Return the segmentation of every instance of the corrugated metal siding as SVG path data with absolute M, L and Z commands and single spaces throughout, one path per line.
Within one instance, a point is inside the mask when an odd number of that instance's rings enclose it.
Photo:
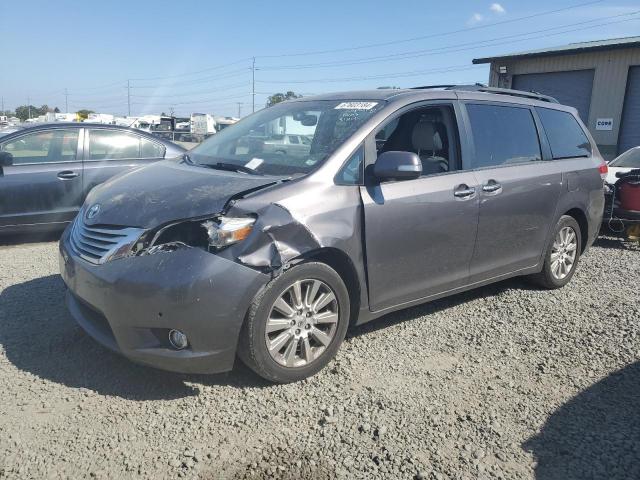
M 640 145 L 640 66 L 630 68 L 628 76 L 627 89 L 625 97 L 618 150 L 618 154 L 622 153 L 630 148 Z
M 628 72 L 630 66 L 640 65 L 640 48 L 630 48 L 620 50 L 602 51 L 570 55 L 563 55 L 523 59 L 510 62 L 498 61 L 491 65 L 490 85 L 497 86 L 512 87 L 512 75 L 594 69 L 593 92 L 587 125 L 598 145 L 613 146 L 617 145 L 618 140 Z M 601 131 L 595 130 L 596 118 L 614 118 L 613 131 Z M 507 66 L 508 72 L 505 76 L 497 73 L 500 65 Z M 615 146 L 611 149 L 615 154 Z
M 513 88 L 526 91 L 533 91 L 554 97 L 561 103 L 567 105 L 571 106 L 577 109 L 583 121 L 587 123 L 589 119 L 589 114 L 594 75 L 595 70 L 582 70 L 563 72 L 537 73 L 516 75 L 513 76 Z

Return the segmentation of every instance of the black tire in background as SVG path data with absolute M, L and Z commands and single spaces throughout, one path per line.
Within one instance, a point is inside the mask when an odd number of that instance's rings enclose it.
M 340 276 L 331 268 L 325 264 L 317 262 L 310 262 L 294 266 L 269 283 L 256 297 L 252 303 L 240 335 L 238 354 L 241 360 L 258 375 L 270 381 L 278 383 L 288 383 L 302 380 L 315 374 L 327 365 L 337 352 L 346 334 L 350 316 L 350 305 L 348 291 Z M 334 293 L 337 310 L 338 320 L 330 342 L 318 357 L 306 365 L 290 367 L 282 365 L 275 360 L 269 352 L 265 338 L 268 320 L 276 301 L 296 282 L 312 281 L 317 280 Z
M 564 214 L 558 221 L 553 231 L 545 254 L 543 267 L 541 272 L 531 276 L 531 279 L 540 286 L 547 289 L 555 289 L 563 287 L 570 281 L 574 274 L 578 264 L 582 245 L 581 244 L 582 240 L 580 227 L 576 220 L 572 217 Z M 554 244 L 557 240 L 561 231 L 572 231 L 575 236 L 575 256 L 570 269 L 561 279 L 554 272 L 552 255 L 554 255 Z

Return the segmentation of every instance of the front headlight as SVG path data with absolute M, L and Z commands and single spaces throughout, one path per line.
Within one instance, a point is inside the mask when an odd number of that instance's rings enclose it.
M 152 254 L 160 252 L 169 252 L 187 247 L 201 248 L 208 251 L 217 251 L 247 238 L 251 232 L 256 219 L 252 217 L 230 217 L 220 216 L 209 219 L 188 220 L 163 227 L 156 232 L 140 254 Z
M 256 218 L 246 217 L 235 218 L 231 217 L 220 217 L 215 220 L 208 220 L 202 223 L 207 232 L 209 245 L 217 249 L 223 248 L 230 245 L 238 242 L 248 237 L 251 232 Z

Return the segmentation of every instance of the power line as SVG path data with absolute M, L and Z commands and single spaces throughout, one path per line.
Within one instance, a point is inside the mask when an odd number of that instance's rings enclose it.
M 159 80 L 166 79 L 177 78 L 185 76 L 195 75 L 206 72 L 221 69 L 231 66 L 246 62 L 251 58 L 245 58 L 240 60 L 239 60 L 225 64 L 207 68 L 201 70 L 179 74 L 164 76 L 152 77 L 134 78 L 130 79 L 136 81 L 143 80 Z
M 302 52 L 285 54 L 267 55 L 258 56 L 257 58 L 276 58 L 300 56 L 305 56 L 344 52 L 364 49 L 381 47 L 427 39 L 479 30 L 516 22 L 567 11 L 604 2 L 605 0 L 595 0 L 588 2 L 582 3 L 558 9 L 551 10 L 533 14 L 477 26 L 426 35 L 392 41 L 360 45 L 360 46 Z
M 172 102 L 166 103 L 173 105 L 183 105 L 199 103 L 204 103 L 212 101 L 224 100 L 231 99 L 246 97 L 252 94 L 249 93 L 244 93 L 246 94 L 241 94 L 223 97 L 218 97 L 189 101 L 176 102 Z M 134 105 L 140 105 L 145 103 L 136 102 Z M 159 102 L 151 102 L 151 101 L 147 104 L 153 104 Z M 158 100 L 162 100 L 162 97 L 158 97 L 157 96 Z
M 191 80 L 184 82 L 171 83 L 162 85 L 132 85 L 132 89 L 151 89 L 164 88 L 177 85 L 192 85 L 196 84 L 205 83 L 213 79 L 222 79 L 235 77 L 248 74 L 248 70 L 246 68 L 236 70 L 232 71 L 219 75 L 204 77 L 199 79 Z
M 357 65 L 368 63 L 373 63 L 391 60 L 401 60 L 431 55 L 455 52 L 474 49 L 482 47 L 502 45 L 506 42 L 499 42 L 497 41 L 509 39 L 511 44 L 514 41 L 521 41 L 534 39 L 541 37 L 526 38 L 517 40 L 518 37 L 550 32 L 556 30 L 580 25 L 584 25 L 603 20 L 638 15 L 640 10 L 632 12 L 604 17 L 596 19 L 527 32 L 492 38 L 490 39 L 444 46 L 430 49 L 408 51 L 370 57 L 366 57 L 354 60 L 345 60 L 330 62 L 307 64 L 272 66 L 266 66 L 260 67 L 260 70 L 266 71 L 273 70 L 290 70 Z M 593 25 L 589 25 L 590 28 L 635 20 L 639 17 Z M 546 35 L 544 37 L 577 31 L 581 29 L 568 30 Z M 472 47 L 470 48 L 458 48 L 460 47 Z
M 207 94 L 211 93 L 211 89 L 220 89 L 231 90 L 242 87 L 247 87 L 249 83 L 241 83 L 237 84 L 234 84 L 218 86 L 211 86 L 209 90 L 203 91 L 185 93 L 181 94 L 161 95 L 141 95 L 135 94 L 131 96 L 134 98 L 155 98 L 160 96 L 163 97 L 182 97 L 194 95 Z
M 319 83 L 347 82 L 351 81 L 372 80 L 379 80 L 399 78 L 424 75 L 435 74 L 484 69 L 485 67 L 481 65 L 463 65 L 459 66 L 445 67 L 441 69 L 416 70 L 386 74 L 366 76 L 359 76 L 336 78 L 307 79 L 305 80 L 264 80 L 258 81 L 258 83 L 279 84 L 285 84 L 289 83 L 294 84 Z
M 252 113 L 255 113 L 255 94 L 256 96 L 255 87 L 255 72 L 256 68 L 255 63 L 256 63 L 256 59 L 254 56 L 252 60 L 252 65 L 251 69 L 252 73 L 252 95 L 253 99 L 252 106 Z

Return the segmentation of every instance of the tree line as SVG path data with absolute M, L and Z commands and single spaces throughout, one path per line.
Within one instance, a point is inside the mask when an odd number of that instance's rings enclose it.
M 47 113 L 60 113 L 60 110 L 57 106 L 52 108 L 45 104 L 39 107 L 32 105 L 23 105 L 16 107 L 14 111 L 8 110 L 0 111 L 0 116 L 15 117 L 19 118 L 23 122 L 30 118 L 35 118 L 41 115 L 45 115 Z M 95 113 L 91 110 L 83 109 L 76 112 L 81 119 L 86 119 L 90 113 Z

